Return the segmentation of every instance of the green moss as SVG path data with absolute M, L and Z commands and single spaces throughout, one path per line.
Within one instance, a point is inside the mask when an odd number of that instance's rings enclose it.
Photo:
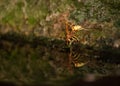
M 28 23 L 31 25 L 35 25 L 37 21 L 37 19 L 32 16 L 29 16 L 28 19 Z
M 14 12 L 11 12 L 9 13 L 2 18 L 2 21 L 5 23 L 11 23 L 13 20 L 15 16 Z

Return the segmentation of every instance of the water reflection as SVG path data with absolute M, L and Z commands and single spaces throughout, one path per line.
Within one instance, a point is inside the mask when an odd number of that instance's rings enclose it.
M 120 68 L 120 66 L 118 63 L 117 65 L 113 64 L 105 63 L 97 60 L 93 58 L 92 59 L 93 55 L 89 55 L 91 54 L 91 51 L 85 50 L 87 51 L 79 50 L 79 52 L 74 50 L 74 47 L 72 50 L 71 48 L 69 52 L 64 52 L 52 47 L 43 46 L 39 45 L 35 46 L 27 43 L 26 44 L 7 42 L 9 41 L 1 41 L 0 44 L 1 44 L 0 49 L 0 80 L 3 81 L 8 81 L 13 82 L 19 84 L 44 84 L 42 85 L 50 84 L 54 85 L 58 84 L 60 85 L 64 84 L 65 85 L 70 85 L 68 84 L 72 83 L 73 79 L 82 78 L 87 74 L 93 74 L 96 76 L 104 76 L 113 74 L 113 71 L 110 70 L 115 70 Z

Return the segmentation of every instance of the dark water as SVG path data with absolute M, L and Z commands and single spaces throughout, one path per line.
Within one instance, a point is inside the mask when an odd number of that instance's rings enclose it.
M 93 81 L 99 78 L 104 76 L 117 75 L 117 76 L 120 75 L 120 64 L 112 61 L 114 61 L 114 59 L 107 59 L 106 61 L 107 56 L 104 61 L 103 57 L 101 60 L 100 57 L 101 53 L 97 51 L 94 51 L 91 49 L 90 48 L 86 50 L 82 49 L 79 49 L 82 47 L 77 46 L 70 50 L 69 49 L 64 47 L 62 43 L 63 42 L 53 41 L 44 41 L 43 43 L 43 40 L 35 41 L 31 43 L 28 43 L 19 39 L 16 43 L 15 39 L 14 41 L 8 40 L 10 41 L 2 40 L 0 42 L 0 81 L 8 82 L 12 82 L 19 85 L 45 85 L 59 86 L 60 85 L 68 86 L 72 84 L 75 80 L 82 79 L 88 81 Z M 119 60 L 118 58 L 117 62 Z

